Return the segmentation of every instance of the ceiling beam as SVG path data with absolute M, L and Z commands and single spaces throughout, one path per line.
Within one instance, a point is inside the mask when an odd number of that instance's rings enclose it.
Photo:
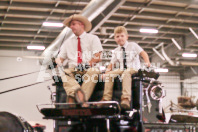
M 19 42 L 5 41 L 0 41 L 0 45 L 18 45 L 22 44 L 23 45 L 28 44 L 30 43 L 24 42 Z M 47 45 L 51 44 L 49 43 L 51 42 L 46 42 L 41 44 Z M 37 44 L 38 44 L 38 43 L 37 42 Z
M 20 42 L 29 42 L 34 41 L 40 43 L 50 42 L 54 40 L 55 39 L 47 38 L 48 39 L 42 38 L 37 38 L 35 41 L 32 37 L 28 37 L 24 39 L 24 37 L 15 37 L 3 36 L 5 37 L 0 36 L 0 41 L 4 41 L 15 42 L 13 41 Z
M 160 33 L 156 34 L 142 33 L 138 32 L 140 31 L 136 32 L 132 31 L 133 32 L 129 31 L 128 30 L 129 37 L 139 37 L 143 38 L 141 37 L 150 38 L 159 38 L 160 37 L 162 39 L 167 39 L 176 38 L 180 38 L 181 36 L 182 35 L 172 34 L 167 34 L 163 36 L 160 36 L 163 34 Z M 97 32 L 93 33 L 99 36 L 106 36 L 106 35 L 110 36 L 112 33 L 106 33 L 102 34 L 99 32 Z M 111 31 L 113 32 L 113 30 Z
M 2 30 L 1 29 L 0 36 L 19 36 L 30 37 L 34 36 L 36 32 L 28 31 L 12 31 L 8 30 L 10 31 Z M 38 36 L 43 37 L 56 38 L 56 37 L 58 34 L 59 33 L 55 33 L 51 32 L 53 33 L 49 32 L 43 32 L 39 34 L 38 35 Z
M 3 24 L 0 28 L 0 30 L 11 30 L 26 31 L 37 31 L 40 27 L 40 25 L 24 25 L 20 24 L 22 25 L 16 24 L 12 23 L 14 24 Z M 60 33 L 58 32 L 62 31 L 63 27 L 58 28 L 56 27 L 42 27 L 42 31 L 47 32 L 56 32 Z
M 160 27 L 160 26 L 169 28 L 188 29 L 190 27 L 196 28 L 197 26 L 197 24 L 187 23 L 173 22 L 175 23 L 166 23 L 166 21 L 160 21 L 148 20 L 140 19 L 136 19 L 132 21 L 124 21 L 121 19 L 110 18 L 110 19 L 106 21 L 106 25 L 107 23 L 109 27 L 111 25 L 112 28 L 113 24 L 125 24 L 123 23 L 128 22 L 128 25 L 135 26 L 133 25 L 138 25 L 143 27 L 147 26 Z
M 13 9 L 17 9 L 21 8 L 19 9 L 26 11 L 30 10 L 35 11 L 41 11 L 45 12 L 50 10 L 50 11 L 54 9 L 54 3 L 55 5 L 57 1 L 55 1 L 52 3 L 49 2 L 45 3 L 34 3 L 36 2 L 31 3 L 27 2 L 29 1 L 25 2 L 26 1 L 21 2 L 13 1 L 12 5 L 10 9 L 12 10 Z M 79 3 L 81 2 L 77 2 L 80 4 L 74 4 L 65 5 L 60 3 L 58 7 L 57 6 L 56 10 L 63 10 L 64 13 L 65 9 L 70 10 L 76 9 L 82 11 L 85 5 L 86 4 L 81 4 Z M 0 1 L 0 8 L 7 7 L 9 6 L 9 3 L 5 1 Z
M 162 20 L 177 21 L 177 22 L 179 21 L 186 22 L 197 23 L 198 19 L 198 17 L 196 16 L 179 16 L 175 17 L 175 14 L 165 14 L 154 12 L 145 12 L 147 11 L 139 13 L 135 13 L 132 15 L 137 17 L 135 18 L 142 18 L 149 19 L 158 20 Z M 112 16 L 115 17 L 121 17 L 121 18 L 125 17 L 125 18 L 129 16 L 131 12 L 130 12 L 126 10 L 122 11 L 124 10 L 119 10 L 119 11 L 113 14 Z
M 185 7 L 180 7 L 174 6 L 174 8 L 170 6 L 162 5 L 153 5 L 145 6 L 144 7 L 145 3 L 137 3 L 131 2 L 127 2 L 122 6 L 119 8 L 123 9 L 127 9 L 127 10 L 135 8 L 140 9 L 144 8 L 144 10 L 147 10 L 155 12 L 160 11 L 171 12 L 176 13 L 180 12 L 181 13 L 192 14 L 196 14 L 197 12 L 197 10 L 192 8 L 185 9 Z
M 170 28 L 168 28 L 162 27 L 162 29 L 161 27 L 159 31 L 158 29 L 158 33 L 174 34 L 183 35 L 185 33 L 189 33 L 189 29 L 178 29 L 170 30 Z M 134 27 L 126 25 L 125 27 L 126 27 L 128 32 L 131 32 L 129 31 L 134 32 L 139 32 L 140 28 L 142 28 L 142 26 L 132 26 Z M 115 27 L 105 27 L 107 32 L 113 32 L 114 28 Z M 147 27 L 150 28 L 156 28 L 154 27 Z M 100 32 L 98 29 L 96 32 Z
M 194 5 L 194 4 L 198 5 L 198 1 L 196 0 L 152 0 L 152 2 L 157 2 L 157 1 L 169 3 L 167 2 L 172 3 L 182 4 L 180 3 L 184 4 L 188 4 L 187 5 L 191 4 Z

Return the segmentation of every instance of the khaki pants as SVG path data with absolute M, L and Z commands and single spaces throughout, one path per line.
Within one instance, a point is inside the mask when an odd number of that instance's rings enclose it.
M 104 100 L 108 101 L 112 100 L 113 90 L 114 79 L 118 76 L 121 76 L 122 80 L 122 93 L 121 100 L 125 98 L 129 99 L 130 102 L 131 100 L 131 91 L 132 81 L 132 77 L 131 79 L 132 74 L 137 73 L 137 71 L 132 68 L 129 68 L 125 70 L 124 71 L 119 69 L 112 71 L 108 72 L 105 76 L 105 85 L 103 97 Z
M 81 77 L 79 76 L 81 75 L 74 74 L 74 68 L 70 68 L 63 70 L 69 75 L 62 74 L 64 75 L 61 75 L 62 80 L 63 82 L 63 86 L 66 92 L 68 97 L 74 97 L 74 93 L 76 90 L 76 89 L 80 88 L 80 86 L 76 80 L 75 77 L 76 75 L 77 79 L 82 79 L 83 77 L 84 81 L 82 85 L 81 88 L 84 92 L 85 94 L 85 98 L 87 102 L 88 100 L 92 94 L 93 91 L 95 86 L 98 81 L 98 76 L 100 72 L 99 69 L 95 68 L 89 68 L 85 74 Z

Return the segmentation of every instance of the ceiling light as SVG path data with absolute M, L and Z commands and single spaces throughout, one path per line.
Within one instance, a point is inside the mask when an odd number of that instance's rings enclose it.
M 45 26 L 58 27 L 63 27 L 63 23 L 57 23 L 47 22 L 43 22 L 43 24 L 41 25 Z
M 158 30 L 154 29 L 145 29 L 141 28 L 139 31 L 142 33 L 158 33 Z
M 45 46 L 27 46 L 27 49 L 32 50 L 44 50 L 45 48 Z
M 197 57 L 197 54 L 193 53 L 184 53 L 183 52 L 182 57 L 193 57 L 193 58 Z
M 165 68 L 157 68 L 159 69 L 154 69 L 155 72 L 168 72 L 169 70 Z

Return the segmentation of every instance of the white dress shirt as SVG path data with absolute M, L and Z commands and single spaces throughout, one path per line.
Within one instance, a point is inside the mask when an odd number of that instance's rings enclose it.
M 81 47 L 82 55 L 82 63 L 88 63 L 94 56 L 94 54 L 99 52 L 103 51 L 103 49 L 99 38 L 95 35 L 84 32 L 84 33 L 79 36 L 80 38 Z M 66 60 L 67 61 L 65 65 L 68 65 L 69 68 L 73 68 L 73 67 L 77 66 L 77 49 L 78 41 L 77 36 L 75 36 L 65 41 L 64 42 L 59 53 L 58 57 L 60 57 Z
M 127 68 L 132 68 L 136 70 L 140 69 L 140 62 L 139 55 L 143 50 L 138 44 L 134 42 L 130 42 L 126 41 L 126 43 L 122 46 L 125 48 L 126 56 Z M 116 66 L 120 66 L 120 69 L 124 69 L 123 66 L 123 51 L 120 45 L 116 48 L 115 48 L 114 52 L 112 54 L 111 62 L 114 66 L 115 63 Z

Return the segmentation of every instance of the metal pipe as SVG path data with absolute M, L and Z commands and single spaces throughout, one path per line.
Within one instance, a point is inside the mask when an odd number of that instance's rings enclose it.
M 197 40 L 198 38 L 198 36 L 194 30 L 190 27 L 189 29 L 193 35 L 194 35 Z
M 172 41 L 179 50 L 181 50 L 181 47 L 174 38 L 171 39 Z
M 162 60 L 166 60 L 165 59 L 154 47 L 153 50 Z
M 175 66 L 175 63 L 169 58 L 165 52 L 164 47 L 162 44 L 161 49 L 163 57 L 167 60 L 170 65 Z

